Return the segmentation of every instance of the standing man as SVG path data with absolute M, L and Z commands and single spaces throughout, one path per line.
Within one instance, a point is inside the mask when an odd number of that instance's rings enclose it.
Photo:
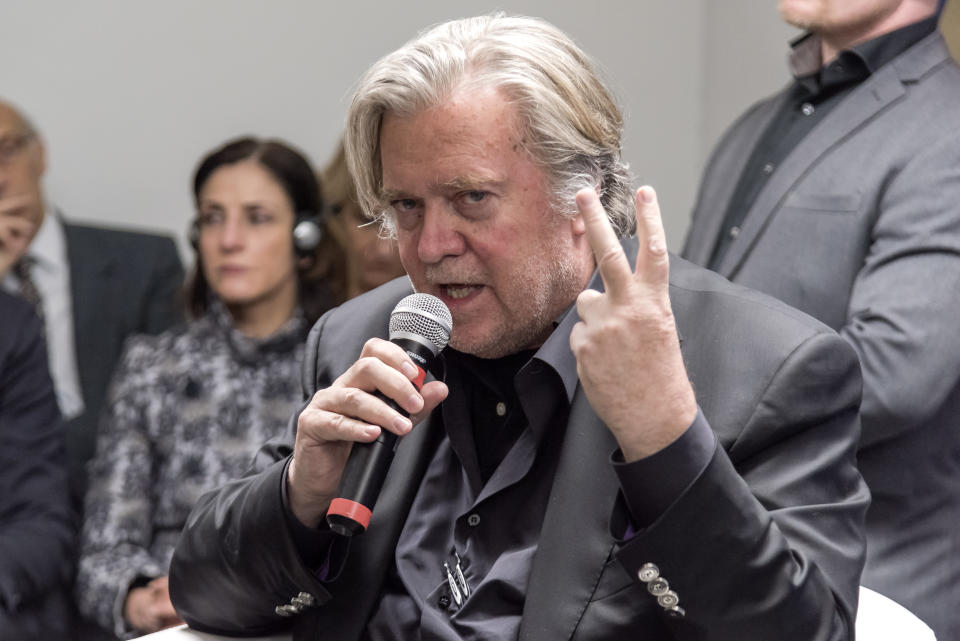
M 126 337 L 135 333 L 157 333 L 179 320 L 177 297 L 183 281 L 183 269 L 173 240 L 168 237 L 73 224 L 66 221 L 45 196 L 41 182 L 47 165 L 43 141 L 31 123 L 14 107 L 0 99 L 0 286 L 30 299 L 45 322 L 47 349 L 59 407 L 64 417 L 72 494 L 79 505 L 85 489 L 84 463 L 93 455 L 96 427 L 107 386 Z
M 409 281 L 396 280 L 345 304 L 318 321 L 308 342 L 304 387 L 309 396 L 288 437 L 261 450 L 254 473 L 201 498 L 180 540 L 171 568 L 171 596 L 180 615 L 196 628 L 250 634 L 293 624 L 294 639 L 528 639 L 532 640 L 713 639 L 852 640 L 862 547 L 861 520 L 868 498 L 854 463 L 860 381 L 852 349 L 810 317 L 679 260 L 670 265 L 655 194 L 648 186 L 634 192 L 620 154 L 622 116 L 585 55 L 564 33 L 537 19 L 490 16 L 444 23 L 375 64 L 360 83 L 350 110 L 346 146 L 362 206 L 395 233 Z M 323 523 L 353 441 L 372 441 L 383 428 L 404 435 L 367 531 L 346 542 Z M 413 362 L 385 337 L 389 312 L 412 286 L 446 302 L 454 319 L 444 378 L 415 389 Z M 413 416 L 398 414 L 371 392 L 379 390 Z
M 796 80 L 782 92 L 752 107 L 724 136 L 707 165 L 683 256 L 739 283 L 766 292 L 832 326 L 858 351 L 864 378 L 859 466 L 874 496 L 867 517 L 868 558 L 862 584 L 902 603 L 927 622 L 941 639 L 960 639 L 960 418 L 960 341 L 956 327 L 960 312 L 960 74 L 936 29 L 936 0 L 780 0 L 780 10 L 787 21 L 810 31 L 793 45 L 791 67 Z

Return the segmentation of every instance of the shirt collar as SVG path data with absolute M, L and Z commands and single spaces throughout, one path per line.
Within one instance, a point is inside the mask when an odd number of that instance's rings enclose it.
M 292 317 L 270 336 L 260 338 L 247 336 L 234 327 L 232 316 L 224 304 L 215 296 L 210 294 L 208 313 L 209 323 L 225 336 L 228 345 L 238 361 L 250 364 L 261 362 L 262 357 L 270 353 L 285 353 L 295 349 L 303 342 L 308 327 L 302 310 L 298 307 Z
M 854 56 L 866 66 L 867 75 L 874 73 L 883 66 L 921 40 L 935 31 L 937 24 L 937 16 L 932 16 L 844 50 L 839 55 L 846 54 Z M 789 58 L 790 72 L 798 79 L 811 76 L 819 72 L 823 65 L 820 35 L 809 32 L 791 42 L 791 52 Z

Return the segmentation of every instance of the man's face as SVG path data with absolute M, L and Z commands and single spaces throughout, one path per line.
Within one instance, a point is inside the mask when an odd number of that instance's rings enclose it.
M 592 274 L 593 262 L 580 217 L 569 219 L 557 215 L 551 205 L 544 174 L 524 149 L 514 109 L 493 89 L 460 91 L 444 104 L 410 116 L 385 115 L 380 137 L 384 195 L 395 217 L 401 260 L 416 290 L 437 296 L 450 308 L 454 321 L 450 345 L 456 349 L 485 358 L 494 358 L 541 345 L 552 330 L 552 321 L 573 302 Z
M 43 219 L 44 213 L 41 180 L 45 167 L 43 149 L 37 136 L 30 131 L 18 114 L 5 104 L 0 103 L 0 277 L 25 253 Z
M 778 5 L 779 12 L 786 22 L 803 29 L 827 35 L 854 36 L 858 33 L 867 33 L 886 18 L 902 4 L 904 0 L 779 0 Z
M 39 225 L 43 216 L 43 203 L 41 181 L 45 168 L 44 156 L 42 146 L 37 136 L 28 130 L 25 124 L 15 112 L 0 102 L 0 213 L 20 215 Z

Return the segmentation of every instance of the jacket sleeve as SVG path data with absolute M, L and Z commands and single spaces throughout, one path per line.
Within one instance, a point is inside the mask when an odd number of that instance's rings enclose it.
M 762 393 L 746 425 L 733 442 L 719 442 L 705 470 L 662 515 L 625 544 L 617 556 L 627 572 L 644 587 L 642 597 L 657 602 L 651 577 L 661 579 L 660 590 L 668 589 L 679 599 L 675 610 L 668 601 L 657 606 L 674 639 L 818 641 L 853 639 L 859 578 L 866 551 L 861 527 L 870 496 L 854 464 L 859 427 L 857 410 L 861 384 L 853 351 L 835 334 L 819 333 L 800 344 L 778 369 Z
M 852 344 L 860 359 L 864 377 L 862 446 L 895 437 L 931 421 L 960 383 L 960 342 L 956 337 L 955 325 L 960 313 L 960 137 L 953 131 L 937 144 L 924 150 L 893 175 L 876 205 L 877 217 L 871 233 L 869 253 L 853 284 L 845 325 L 838 331 Z
M 0 355 L 0 500 L 0 609 L 13 614 L 64 586 L 72 576 L 75 538 L 75 525 L 68 493 L 63 428 L 48 368 L 40 321 L 31 313 L 18 314 L 3 302 L 4 326 L 11 349 Z
M 143 375 L 142 359 L 137 356 L 145 348 L 134 340 L 129 342 L 120 362 L 107 398 L 106 409 L 98 431 L 96 453 L 89 466 L 89 484 L 86 496 L 76 588 L 77 603 L 81 613 L 121 636 L 129 632 L 123 617 L 123 605 L 129 588 L 139 578 L 155 578 L 166 574 L 165 568 L 149 553 L 153 538 L 155 482 L 152 470 L 153 447 L 149 435 L 145 405 L 156 392 Z

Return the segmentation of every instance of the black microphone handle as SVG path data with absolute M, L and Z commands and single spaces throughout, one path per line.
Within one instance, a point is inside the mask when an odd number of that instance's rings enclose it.
M 354 443 L 340 482 L 337 495 L 328 508 L 326 519 L 331 530 L 343 536 L 351 536 L 363 532 L 368 525 L 376 502 L 392 462 L 400 437 L 381 427 L 381 432 L 375 441 L 367 443 Z M 404 348 L 421 371 L 414 383 L 418 390 L 422 385 L 426 370 L 435 355 L 426 347 L 413 340 L 400 338 L 391 340 Z M 395 402 L 378 391 L 373 394 L 404 416 L 410 415 Z

